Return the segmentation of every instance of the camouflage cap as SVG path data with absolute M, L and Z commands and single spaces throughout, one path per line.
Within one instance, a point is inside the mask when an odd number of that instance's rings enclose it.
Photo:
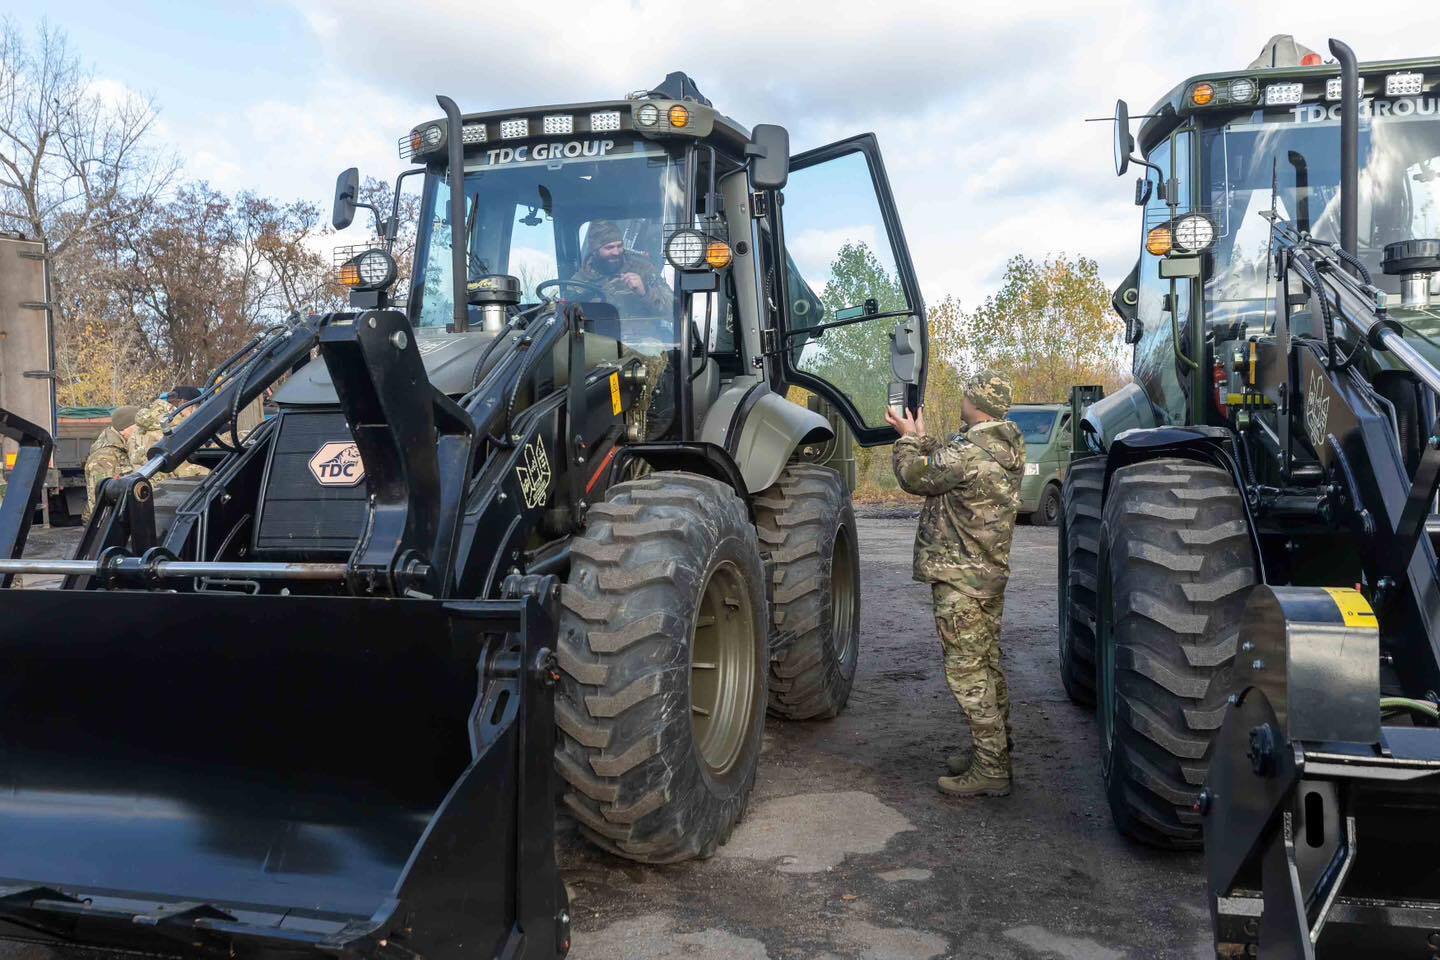
M 1006 416 L 1011 404 L 1012 389 L 1009 379 L 992 369 L 984 368 L 968 379 L 964 386 L 965 397 L 980 411 L 998 419 Z
M 586 244 L 587 254 L 592 254 L 601 247 L 614 242 L 622 240 L 623 236 L 619 228 L 615 223 L 605 220 L 595 220 L 590 224 L 586 234 Z

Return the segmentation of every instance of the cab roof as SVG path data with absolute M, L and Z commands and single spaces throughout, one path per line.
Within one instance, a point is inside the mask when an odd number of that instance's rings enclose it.
M 699 139 L 741 153 L 750 139 L 750 130 L 717 111 L 688 76 L 676 70 L 654 89 L 633 93 L 621 99 L 542 105 L 461 114 L 463 142 L 466 149 L 486 149 L 559 138 L 630 134 L 653 140 Z M 434 160 L 446 156 L 444 117 L 419 124 L 400 140 L 401 159 Z M 684 122 L 673 122 L 678 115 Z
M 1188 117 L 1198 114 L 1223 115 L 1256 108 L 1256 104 L 1240 105 L 1229 108 L 1197 108 L 1189 105 L 1185 96 L 1192 86 L 1202 81 L 1223 81 L 1241 78 L 1252 78 L 1263 84 L 1290 80 L 1319 81 L 1313 87 L 1323 90 L 1324 80 L 1339 76 L 1339 65 L 1332 61 L 1313 66 L 1286 65 L 1270 67 L 1252 65 L 1243 69 L 1207 72 L 1191 76 L 1173 88 L 1152 107 L 1139 132 L 1137 143 L 1142 155 L 1146 155 Z M 1363 87 L 1366 80 L 1388 73 L 1410 71 L 1426 73 L 1426 93 L 1432 93 L 1440 80 L 1440 55 L 1396 60 L 1363 62 L 1358 65 Z

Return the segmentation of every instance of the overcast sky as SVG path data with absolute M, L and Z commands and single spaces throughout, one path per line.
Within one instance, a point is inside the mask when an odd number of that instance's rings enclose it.
M 669 70 L 686 70 L 717 107 L 746 125 L 771 121 L 788 127 L 797 150 L 868 130 L 878 134 L 927 301 L 953 294 L 972 306 L 994 287 L 1008 256 L 1065 253 L 1095 257 L 1112 284 L 1126 273 L 1138 246 L 1139 213 L 1130 203 L 1133 187 L 1112 176 L 1109 126 L 1083 119 L 1109 115 L 1118 96 L 1140 114 L 1173 85 L 1196 73 L 1245 67 L 1273 33 L 1290 33 L 1319 51 L 1331 35 L 1346 39 L 1364 60 L 1440 53 L 1440 7 L 1420 4 L 1202 2 L 984 2 L 746 0 L 712 3 L 429 0 L 375 3 L 364 0 L 253 0 L 244 4 L 77 0 L 39 6 L 0 0 L 0 9 L 24 25 L 46 11 L 101 80 L 153 94 L 163 111 L 159 133 L 184 159 L 186 174 L 228 191 L 247 189 L 329 205 L 335 173 L 348 165 L 388 179 L 401 169 L 395 141 L 417 121 L 438 116 L 433 94 L 448 93 L 467 111 L 611 98 L 658 83 Z

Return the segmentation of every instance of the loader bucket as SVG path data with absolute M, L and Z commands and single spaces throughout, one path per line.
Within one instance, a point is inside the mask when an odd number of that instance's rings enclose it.
M 555 956 L 560 940 L 550 783 L 551 701 L 541 647 L 553 647 L 553 607 L 537 599 L 474 602 L 149 592 L 4 590 L 0 603 L 0 936 L 169 954 L 451 956 Z

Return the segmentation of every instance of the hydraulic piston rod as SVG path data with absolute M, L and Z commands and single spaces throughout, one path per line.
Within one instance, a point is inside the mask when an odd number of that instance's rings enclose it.
M 107 573 L 144 575 L 172 579 L 206 577 L 262 580 L 285 579 L 313 581 L 341 581 L 346 577 L 347 565 L 343 563 L 287 563 L 279 562 L 237 563 L 167 560 L 148 562 L 138 557 L 124 557 L 109 561 L 52 559 L 0 559 L 0 575 L 31 574 L 102 576 Z

